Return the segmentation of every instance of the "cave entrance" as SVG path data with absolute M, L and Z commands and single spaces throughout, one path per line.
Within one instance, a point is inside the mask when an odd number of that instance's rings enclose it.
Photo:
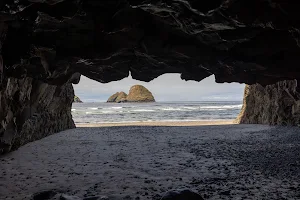
M 215 83 L 214 76 L 209 77 L 200 82 L 192 81 L 182 81 L 179 74 L 165 74 L 149 82 L 144 82 L 132 79 L 131 76 L 122 80 L 103 84 L 82 76 L 80 83 L 74 86 L 75 94 L 85 103 L 74 103 L 72 109 L 72 115 L 77 126 L 89 124 L 98 124 L 143 123 L 168 123 L 175 124 L 204 122 L 208 124 L 217 122 L 228 123 L 232 123 L 239 113 L 242 106 L 244 84 L 233 83 L 229 84 L 228 83 L 222 84 Z M 148 89 L 153 95 L 155 102 L 124 102 L 126 98 L 125 95 L 129 98 L 137 94 L 129 94 L 129 89 L 135 85 L 141 85 Z M 108 98 L 113 102 L 107 103 Z M 119 92 L 119 96 L 114 95 Z

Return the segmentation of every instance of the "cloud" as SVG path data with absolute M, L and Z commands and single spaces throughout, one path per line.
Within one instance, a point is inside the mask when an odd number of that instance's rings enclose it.
M 136 84 L 140 84 L 144 86 L 150 90 L 153 94 L 157 101 L 183 101 L 220 100 L 242 100 L 244 87 L 244 84 L 232 83 L 228 84 L 228 83 L 221 84 L 215 83 L 214 76 L 211 76 L 205 79 L 200 82 L 192 81 L 187 81 L 181 80 L 179 74 L 165 74 L 150 82 L 149 83 L 136 80 L 134 80 L 130 77 L 123 79 L 123 80 L 111 82 L 106 84 L 102 84 L 82 76 L 80 83 L 74 86 L 75 91 L 76 95 L 80 97 L 83 101 L 88 102 L 102 102 L 107 100 L 109 96 L 117 92 L 122 91 L 128 93 L 131 86 Z

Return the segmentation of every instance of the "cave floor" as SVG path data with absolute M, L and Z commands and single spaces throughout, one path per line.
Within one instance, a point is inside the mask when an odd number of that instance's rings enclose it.
M 158 199 L 167 191 L 180 188 L 189 188 L 199 193 L 206 199 L 300 199 L 300 129 L 296 127 L 274 127 L 259 125 L 221 125 L 223 126 L 177 127 L 109 127 L 79 128 L 62 132 L 23 146 L 18 150 L 4 156 L 0 157 L 0 199 L 30 199 L 33 194 L 43 191 L 56 189 L 70 195 L 74 195 L 81 198 L 106 195 L 109 199 Z

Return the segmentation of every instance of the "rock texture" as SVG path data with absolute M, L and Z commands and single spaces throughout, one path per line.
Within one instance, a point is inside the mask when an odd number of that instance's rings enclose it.
M 130 71 L 133 78 L 145 81 L 149 81 L 165 73 L 181 73 L 182 79 L 199 81 L 215 73 L 217 82 L 236 82 L 270 84 L 280 80 L 300 78 L 298 67 L 300 63 L 300 17 L 298 0 L 213 0 L 207 1 L 185 0 L 150 0 L 146 1 L 124 0 L 99 1 L 95 0 L 27 0 L 17 1 L 3 0 L 0 4 L 0 33 L 1 71 L 8 76 L 20 77 L 27 76 L 34 77 L 53 84 L 61 84 L 67 82 L 76 82 L 75 74 L 80 73 L 92 79 L 105 83 L 127 77 Z
M 124 102 L 128 101 L 127 100 L 127 94 L 124 92 L 120 92 L 115 100 L 115 102 L 119 103 Z
M 79 97 L 78 96 L 74 96 L 74 101 L 72 102 L 77 103 L 83 103 Z
M 119 92 L 118 92 L 114 94 L 108 98 L 107 102 L 115 102 L 115 101 L 119 94 Z
M 10 78 L 4 81 L 3 87 L 0 93 L 0 154 L 13 150 L 27 143 L 47 136 L 62 130 L 73 128 L 75 127 L 70 111 L 74 96 L 73 88 L 71 84 L 67 84 L 60 86 L 52 86 L 37 80 L 30 78 L 17 79 L 15 78 Z
M 118 92 L 109 97 L 109 100 L 108 98 L 107 102 L 112 103 L 117 103 L 126 102 L 127 94 L 124 92 Z
M 118 92 L 112 95 L 107 101 L 108 102 L 112 103 L 131 102 L 155 102 L 155 100 L 152 94 L 148 89 L 141 85 L 135 85 L 131 87 L 128 96 L 126 93 L 122 92 Z
M 247 85 L 245 89 L 244 100 L 243 107 L 240 114 L 237 119 L 237 123 L 258 124 L 285 125 L 300 125 L 300 88 L 299 83 L 296 79 L 292 81 L 283 81 L 276 84 L 264 87 L 259 84 L 251 85 L 252 86 Z
M 135 85 L 131 87 L 128 95 L 126 99 L 128 103 L 129 102 L 155 102 L 155 100 L 152 94 L 148 89 L 141 85 Z

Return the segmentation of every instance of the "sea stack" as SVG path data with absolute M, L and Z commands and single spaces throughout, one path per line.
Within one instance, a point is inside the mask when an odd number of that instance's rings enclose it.
M 74 96 L 74 100 L 73 103 L 83 103 L 81 100 L 78 96 Z
M 135 85 L 131 87 L 128 95 L 126 99 L 128 103 L 129 102 L 155 102 L 155 100 L 152 94 L 148 89 L 141 85 Z
M 126 100 L 127 94 L 124 92 L 118 92 L 116 93 L 109 97 L 110 98 L 106 101 L 108 102 L 117 103 L 126 102 Z
M 110 98 L 106 101 L 108 102 L 115 103 L 134 102 L 155 102 L 155 100 L 152 94 L 148 89 L 141 85 L 135 85 L 131 87 L 128 95 L 124 92 L 118 92 L 109 97 Z

